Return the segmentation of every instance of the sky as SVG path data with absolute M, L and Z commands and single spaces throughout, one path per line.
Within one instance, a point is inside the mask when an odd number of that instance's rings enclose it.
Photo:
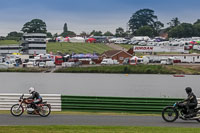
M 66 22 L 68 26 L 68 30 L 74 31 L 75 33 L 79 34 L 84 31 L 89 34 L 93 30 L 102 31 L 103 33 L 110 30 L 113 34 L 117 28 L 120 27 L 127 29 L 127 24 L 131 16 L 137 11 L 141 9 L 148 8 L 154 10 L 156 15 L 158 16 L 158 20 L 165 24 L 165 27 L 168 27 L 167 23 L 173 18 L 178 17 L 181 22 L 194 23 L 198 19 L 200 19 L 200 0 L 136 0 L 0 0 L 0 36 L 6 36 L 10 32 L 15 31 L 20 32 L 20 31 L 25 23 L 37 18 L 42 20 L 46 23 L 48 32 L 50 32 L 53 34 L 58 33 L 58 34 L 62 33 L 64 24 Z

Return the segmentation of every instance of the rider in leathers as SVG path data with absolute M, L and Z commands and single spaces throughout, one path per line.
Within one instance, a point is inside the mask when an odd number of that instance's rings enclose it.
M 28 99 L 33 99 L 34 100 L 31 104 L 33 108 L 37 110 L 38 108 L 36 104 L 38 104 L 42 102 L 42 98 L 38 92 L 37 93 L 33 87 L 30 87 L 29 89 L 29 93 L 33 95 L 27 98 Z
M 194 112 L 192 111 L 197 107 L 198 103 L 197 99 L 193 92 L 192 93 L 192 89 L 189 87 L 188 86 L 185 90 L 188 95 L 188 97 L 183 101 L 186 103 L 185 106 L 189 115 Z

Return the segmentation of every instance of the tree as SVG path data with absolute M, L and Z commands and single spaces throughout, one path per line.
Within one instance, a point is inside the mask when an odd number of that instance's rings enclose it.
M 80 34 L 80 36 L 85 37 L 89 36 L 89 34 L 88 34 L 84 31 L 83 30 Z
M 21 31 L 23 31 L 25 33 L 46 33 L 47 32 L 46 27 L 46 23 L 43 21 L 39 19 L 34 19 L 29 22 L 25 23 Z
M 97 36 L 102 36 L 102 32 L 101 31 L 97 31 L 93 30 L 90 34 L 90 35 Z
M 117 28 L 116 31 L 115 36 L 118 37 L 125 37 L 126 35 L 126 33 L 125 33 L 123 28 L 121 27 Z
M 106 32 L 102 35 L 107 36 L 113 36 L 113 34 L 109 31 Z
M 193 25 L 194 35 L 195 36 L 200 36 L 200 23 L 197 23 Z
M 77 34 L 72 31 L 67 31 L 69 32 L 63 32 L 61 35 L 61 36 L 66 37 L 72 37 L 77 36 L 75 35 Z
M 55 33 L 53 36 L 54 38 L 58 37 L 58 33 Z
M 149 26 L 153 28 L 156 32 L 157 31 L 162 27 L 165 25 L 163 24 L 159 21 L 157 21 L 157 17 L 158 16 L 154 15 L 154 11 L 150 9 L 141 9 L 137 11 L 133 14 L 128 23 L 129 25 L 129 27 L 133 34 L 141 27 L 145 26 Z
M 20 39 L 23 35 L 23 33 L 18 32 L 14 31 L 9 33 L 8 34 L 6 37 L 6 39 L 11 40 L 15 40 L 19 41 Z
M 198 20 L 194 23 L 194 25 L 200 23 L 200 19 L 196 19 Z
M 49 32 L 47 32 L 47 38 L 53 38 L 53 35 Z
M 154 34 L 154 30 L 149 26 L 144 26 L 142 27 L 141 27 L 136 31 L 135 35 L 140 36 L 147 36 L 152 37 Z
M 167 24 L 171 26 L 169 27 L 175 27 L 181 24 L 179 20 L 178 21 L 178 17 L 174 17 L 176 18 L 172 18 L 172 20 L 168 23 Z
M 68 30 L 67 23 L 65 23 L 63 28 L 63 32 L 68 32 Z
M 64 37 L 73 37 L 77 35 L 72 31 L 68 31 L 67 23 L 65 23 L 63 29 L 63 31 L 60 35 Z
M 188 37 L 192 37 L 194 34 L 194 32 L 192 24 L 187 23 L 184 23 L 180 24 L 180 25 L 173 28 L 168 32 L 168 36 L 170 37 L 181 38 Z

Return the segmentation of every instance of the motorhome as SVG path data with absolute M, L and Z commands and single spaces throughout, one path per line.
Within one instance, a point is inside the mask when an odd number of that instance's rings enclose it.
M 172 65 L 173 63 L 174 58 L 173 57 L 170 57 L 166 58 L 162 58 L 160 62 L 162 65 Z
M 143 64 L 148 64 L 149 62 L 149 58 L 145 56 L 138 57 L 136 56 L 132 56 L 134 57 L 130 58 L 130 65 Z
M 118 64 L 120 63 L 116 60 L 110 59 L 111 58 L 107 59 L 103 59 L 101 63 L 101 65 L 111 65 Z

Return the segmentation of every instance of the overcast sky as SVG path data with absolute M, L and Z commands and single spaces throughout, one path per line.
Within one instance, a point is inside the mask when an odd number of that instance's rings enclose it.
M 172 18 L 177 17 L 183 22 L 194 23 L 200 16 L 200 0 L 142 0 L 0 0 L 0 36 L 6 36 L 9 32 L 14 31 L 20 31 L 24 24 L 29 21 L 36 18 L 41 19 L 46 22 L 48 31 L 54 34 L 56 33 L 60 34 L 62 32 L 65 21 L 68 25 L 68 29 L 77 33 L 78 34 L 84 31 L 89 33 L 93 30 L 100 30 L 103 32 L 110 31 L 114 33 L 116 28 L 121 27 L 125 29 L 129 20 L 133 13 L 140 9 L 146 8 L 153 9 L 159 20 L 165 24 L 171 20 Z

